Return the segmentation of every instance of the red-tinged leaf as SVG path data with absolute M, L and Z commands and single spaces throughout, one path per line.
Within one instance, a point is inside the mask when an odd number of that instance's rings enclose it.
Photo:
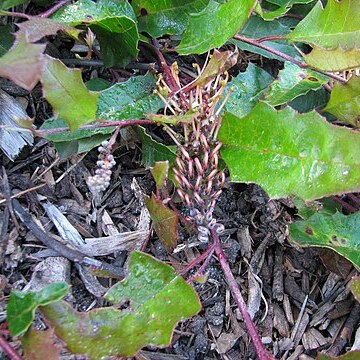
M 320 257 L 323 263 L 328 270 L 339 275 L 340 276 L 345 279 L 349 274 L 353 268 L 353 267 L 352 263 L 345 258 L 334 251 L 330 249 L 326 248 L 321 248 L 320 251 Z
M 160 188 L 164 185 L 164 183 L 168 177 L 169 167 L 169 161 L 160 161 L 155 163 L 154 167 L 151 168 L 151 172 L 155 181 L 157 187 Z
M 68 348 L 75 354 L 84 354 L 91 360 L 98 360 L 115 356 L 125 356 L 130 357 L 143 347 L 149 345 L 161 347 L 165 347 L 170 345 L 173 330 L 178 321 L 191 317 L 200 311 L 201 307 L 199 300 L 195 291 L 172 267 L 146 254 L 136 251 L 131 254 L 129 262 L 129 272 L 127 278 L 113 286 L 106 295 L 106 299 L 114 303 L 122 303 L 129 302 L 129 307 L 121 311 L 113 307 L 95 309 L 87 313 L 81 313 L 75 310 L 67 303 L 63 301 L 45 306 L 41 309 L 50 323 L 54 327 L 56 335 L 66 343 Z
M 44 62 L 43 55 L 46 45 L 44 44 L 30 44 L 24 36 L 19 37 L 17 42 L 5 55 L 0 58 L 0 76 L 10 79 L 18 85 L 29 91 L 35 86 L 40 79 Z
M 82 31 L 75 28 L 62 23 L 57 22 L 51 19 L 45 18 L 36 17 L 32 17 L 27 21 L 20 23 L 15 24 L 20 28 L 16 33 L 16 38 L 20 38 L 26 36 L 27 40 L 32 43 L 36 42 L 45 36 L 54 35 L 59 31 L 62 31 L 75 38 L 77 38 Z
M 84 125 L 96 120 L 97 102 L 99 97 L 99 93 L 89 91 L 86 87 L 82 79 L 81 70 L 67 68 L 60 60 L 56 60 L 46 55 L 46 66 L 41 79 L 43 86 L 44 96 L 53 107 L 54 111 L 58 117 L 65 120 L 69 125 L 72 131 L 76 130 L 79 126 Z
M 54 345 L 54 338 L 53 329 L 41 331 L 35 329 L 31 329 L 22 337 L 21 342 L 23 347 L 24 355 L 27 360 L 58 360 L 61 349 Z
M 355 298 L 359 303 L 360 301 L 360 276 L 355 276 L 357 277 L 353 277 L 353 278 L 350 282 L 350 288 Z
M 157 199 L 153 194 L 151 197 L 145 197 L 144 201 L 149 211 L 152 221 L 153 221 L 155 230 L 159 238 L 167 249 L 169 250 L 172 248 L 176 247 L 178 238 L 178 217 L 176 213 L 164 205 L 161 200 Z

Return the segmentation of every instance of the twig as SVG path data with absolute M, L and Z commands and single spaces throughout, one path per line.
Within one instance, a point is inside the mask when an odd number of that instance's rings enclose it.
M 3 15 L 7 16 L 23 18 L 28 20 L 32 18 L 33 17 L 24 13 L 16 12 L 0 11 L 0 15 L 5 16 Z
M 284 59 L 295 64 L 301 68 L 304 69 L 309 68 L 315 71 L 325 75 L 333 79 L 342 83 L 347 83 L 347 80 L 339 76 L 332 73 L 323 71 L 310 66 L 309 65 L 294 58 L 293 57 L 272 48 L 268 46 L 263 44 L 257 40 L 249 38 L 239 35 L 235 35 L 233 38 L 237 40 L 257 47 L 267 51 Z
M 29 192 L 34 191 L 43 187 L 47 185 L 48 184 L 45 183 L 38 185 L 28 189 L 18 192 L 10 197 L 12 198 L 10 199 L 14 199 L 26 194 Z M 7 199 L 5 197 L 4 199 L 0 199 L 0 204 L 6 203 L 7 201 Z
M 44 12 L 38 15 L 39 17 L 46 18 L 53 14 L 55 12 L 63 6 L 67 4 L 71 0 L 62 0 L 60 1 Z
M 77 130 L 93 129 L 111 127 L 117 127 L 122 128 L 127 126 L 138 125 L 142 125 L 155 124 L 154 120 L 138 119 L 128 119 L 130 120 L 114 121 L 108 121 L 101 123 L 86 125 L 80 126 Z M 44 137 L 45 136 L 71 131 L 69 126 L 63 128 L 59 128 L 39 130 L 34 131 L 35 135 Z
M 249 334 L 253 342 L 257 355 L 260 360 L 275 360 L 266 350 L 264 346 L 261 341 L 254 324 L 250 317 L 245 303 L 240 291 L 239 287 L 233 274 L 230 268 L 229 264 L 225 255 L 222 248 L 219 237 L 215 230 L 211 230 L 211 235 L 214 242 L 215 249 L 215 253 L 217 256 L 226 279 L 230 288 L 230 290 L 238 307 L 240 311 Z
M 23 360 L 22 358 L 3 337 L 4 336 L 0 335 L 0 346 L 7 355 L 11 360 Z
M 106 271 L 117 277 L 125 277 L 124 272 L 119 268 L 107 263 L 98 260 L 88 256 L 77 250 L 72 249 L 53 238 L 43 231 L 32 219 L 29 213 L 26 212 L 17 200 L 13 199 L 12 201 L 14 209 L 20 219 L 28 229 L 32 232 L 35 237 L 41 241 L 48 247 L 54 250 L 63 256 L 70 260 L 83 265 L 95 267 L 95 268 Z

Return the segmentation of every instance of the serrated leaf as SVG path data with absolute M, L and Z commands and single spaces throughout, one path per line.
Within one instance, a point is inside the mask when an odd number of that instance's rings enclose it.
M 239 73 L 236 77 L 232 78 L 231 82 L 229 83 L 227 91 L 230 87 L 233 91 L 225 105 L 226 110 L 240 117 L 245 115 L 250 112 L 257 102 L 263 95 L 263 90 L 272 82 L 273 78 L 267 72 L 253 64 L 249 63 L 245 72 Z
M 92 92 L 87 89 L 82 80 L 81 70 L 77 69 L 68 69 L 60 60 L 56 60 L 46 55 L 46 66 L 43 73 L 41 81 L 43 85 L 44 96 L 52 106 L 56 115 L 67 122 L 72 131 L 76 130 L 79 126 L 84 125 L 96 120 L 97 101 L 99 97 L 99 93 Z
M 269 21 L 264 21 L 261 17 L 257 16 L 251 16 L 245 25 L 238 34 L 252 38 L 260 38 L 268 36 L 269 34 L 281 36 L 282 35 L 287 35 L 290 31 L 289 26 L 284 25 L 277 20 Z M 263 44 L 288 55 L 294 57 L 298 57 L 298 52 L 291 43 L 290 45 L 287 41 L 281 40 L 283 41 L 264 41 Z M 231 42 L 237 45 L 239 49 L 252 52 L 271 59 L 275 59 L 280 61 L 284 61 L 284 59 L 265 50 L 259 48 L 255 46 L 247 44 L 243 42 L 232 39 Z
M 156 198 L 152 193 L 152 197 L 144 197 L 144 201 L 154 225 L 156 233 L 163 244 L 169 251 L 175 248 L 177 244 L 178 238 L 178 218 L 177 214 L 162 203 L 161 199 Z
M 308 219 L 303 221 L 298 221 L 290 225 L 290 235 L 292 241 L 301 246 L 308 246 L 327 247 L 332 249 L 352 262 L 354 266 L 360 269 L 360 212 L 349 215 L 344 215 L 338 212 L 333 215 L 318 213 L 315 214 Z
M 75 38 L 78 38 L 78 36 L 82 31 L 69 26 L 51 19 L 38 17 L 33 17 L 28 20 L 21 23 L 16 23 L 19 29 L 16 33 L 16 38 L 22 37 L 26 37 L 29 42 L 34 43 L 46 36 L 55 35 L 58 31 L 62 31 Z
M 358 14 L 360 13 L 360 2 L 352 0 L 328 0 L 324 10 L 320 1 L 319 1 L 308 14 L 296 27 L 288 36 L 289 41 L 302 42 L 325 49 L 334 49 L 339 47 L 344 50 L 347 50 L 360 47 L 360 18 Z
M 337 82 L 335 83 L 331 93 L 330 99 L 327 105 L 324 110 L 325 111 L 329 112 L 345 123 L 360 127 L 360 76 L 353 76 L 347 83 L 343 84 Z
M 350 282 L 350 288 L 355 298 L 359 303 L 360 301 L 360 276 L 355 276 Z
M 18 336 L 23 334 L 30 327 L 35 315 L 35 311 L 39 306 L 46 305 L 59 300 L 65 296 L 69 292 L 69 287 L 67 283 L 58 282 L 60 283 L 52 283 L 41 290 L 36 292 L 30 292 L 26 293 L 19 291 L 15 291 L 11 293 L 7 308 L 7 319 L 9 329 L 13 336 Z
M 295 195 L 305 200 L 311 200 L 331 194 L 358 191 L 360 187 L 360 169 L 358 155 L 360 151 L 360 134 L 349 129 L 332 125 L 316 112 L 298 114 L 292 109 L 288 107 L 278 111 L 265 103 L 259 102 L 247 116 L 241 118 L 229 113 L 225 114 L 219 136 L 223 146 L 221 153 L 230 170 L 231 180 L 238 182 L 255 182 L 262 186 L 272 199 Z
M 292 63 L 286 61 L 284 69 L 280 70 L 277 78 L 270 86 L 265 95 L 265 101 L 274 106 L 284 104 L 292 100 L 301 95 L 307 94 L 311 90 L 316 90 L 320 88 L 328 82 L 329 78 L 317 72 L 307 69 L 303 69 Z
M 112 287 L 106 295 L 107 300 L 118 303 L 129 301 L 131 306 L 126 310 L 120 311 L 112 307 L 95 309 L 87 313 L 81 313 L 72 309 L 68 303 L 60 302 L 43 307 L 43 312 L 55 330 L 55 334 L 66 343 L 68 348 L 74 353 L 84 354 L 92 360 L 101 359 L 112 356 L 132 356 L 141 348 L 148 345 L 164 347 L 170 344 L 173 329 L 177 322 L 196 314 L 201 308 L 198 297 L 192 288 L 182 277 L 178 276 L 173 268 L 144 253 L 138 252 L 132 252 L 129 263 L 129 272 L 126 279 Z
M 169 160 L 170 164 L 175 162 L 176 156 L 176 152 L 169 146 L 167 146 L 156 141 L 149 135 L 148 135 L 143 127 L 137 127 L 136 132 L 139 137 L 142 144 L 142 164 L 146 166 L 152 166 L 158 161 L 164 161 Z
M 297 111 L 301 113 L 309 112 L 313 110 L 319 110 L 325 107 L 330 97 L 329 92 L 323 88 L 321 88 L 315 91 L 312 91 L 305 95 L 301 95 L 293 100 L 287 104 Z
M 360 350 L 356 350 L 358 351 L 352 351 L 348 352 L 343 355 L 336 357 L 335 355 L 335 357 L 320 353 L 318 356 L 317 360 L 358 360 L 360 357 Z
M 164 1 L 142 0 L 132 1 L 132 5 L 138 18 L 139 25 L 139 30 L 148 33 L 154 38 L 160 37 L 165 34 L 176 35 L 183 33 L 185 29 L 190 14 L 200 12 L 207 4 L 210 0 L 172 0 Z
M 43 55 L 46 45 L 44 44 L 30 44 L 25 37 L 19 37 L 17 43 L 13 45 L 7 53 L 0 58 L 0 76 L 10 79 L 18 85 L 29 91 L 35 86 L 40 79 L 43 65 Z
M 159 189 L 163 186 L 165 182 L 168 177 L 169 169 L 169 162 L 167 161 L 158 161 L 160 162 L 156 162 L 154 166 L 150 168 L 151 173 L 155 181 L 156 185 Z
M 22 337 L 21 342 L 23 347 L 24 355 L 27 360 L 58 360 L 61 349 L 55 346 L 54 341 L 54 335 L 52 329 L 41 331 L 35 329 L 31 329 Z
M 101 51 L 104 57 L 104 64 L 109 67 L 116 66 L 126 66 L 132 59 L 137 57 L 138 51 L 137 47 L 139 39 L 135 15 L 132 8 L 127 1 L 117 1 L 101 0 L 96 3 L 90 0 L 81 0 L 62 8 L 54 14 L 53 18 L 58 21 L 74 26 L 81 25 L 88 25 L 95 34 L 99 42 Z
M 164 106 L 164 105 L 158 96 L 152 93 L 156 86 L 154 76 L 149 73 L 143 76 L 134 76 L 125 82 L 116 84 L 100 93 L 98 104 L 97 114 L 98 118 L 109 120 L 119 120 L 135 118 L 142 118 L 149 113 L 155 113 Z
M 269 10 L 265 8 L 261 8 L 260 4 L 257 4 L 256 8 L 256 12 L 265 20 L 267 21 L 271 21 L 286 14 L 291 8 L 294 4 L 306 4 L 311 2 L 315 0 L 273 0 L 275 1 L 269 0 L 268 3 L 270 3 L 278 5 L 278 8 L 273 9 Z M 264 3 L 261 4 L 264 6 Z
M 195 14 L 191 14 L 187 26 L 177 50 L 180 55 L 195 54 L 201 54 L 213 48 L 220 47 L 240 30 L 247 20 L 257 0 L 243 0 L 240 2 L 237 0 L 230 0 L 225 3 L 221 4 L 213 0 L 210 0 L 209 4 L 200 12 Z

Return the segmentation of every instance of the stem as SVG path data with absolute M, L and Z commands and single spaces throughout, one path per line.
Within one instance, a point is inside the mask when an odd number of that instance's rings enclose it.
M 301 68 L 304 69 L 309 68 L 320 73 L 325 75 L 335 80 L 343 83 L 347 83 L 347 80 L 346 80 L 339 76 L 332 73 L 323 71 L 310 66 L 309 65 L 294 58 L 288 55 L 263 44 L 257 40 L 249 38 L 239 35 L 235 35 L 233 38 L 236 40 L 252 45 L 267 51 L 282 58 L 295 64 Z M 259 39 L 263 41 L 265 40 Z
M 62 0 L 60 1 L 44 12 L 38 15 L 39 17 L 46 18 L 53 14 L 55 12 L 70 1 L 71 0 Z
M 23 18 L 28 20 L 32 18 L 33 17 L 24 13 L 16 12 L 0 11 L 0 15 L 10 16 L 15 17 Z
M 142 125 L 155 124 L 154 120 L 138 119 L 128 119 L 130 120 L 116 121 L 107 121 L 104 123 L 93 124 L 81 126 L 76 130 L 96 129 L 98 128 L 115 127 L 122 128 L 127 126 L 138 125 Z M 71 131 L 70 127 L 65 127 L 63 128 L 59 128 L 39 130 L 34 131 L 35 135 L 44 137 L 45 136 Z
M 268 36 L 257 39 L 256 41 L 260 43 L 265 41 L 278 40 L 286 40 L 286 37 L 281 35 L 276 36 L 276 35 L 272 36 Z
M 22 358 L 12 347 L 6 340 L 3 336 L 0 335 L 0 346 L 7 355 L 11 360 L 22 360 Z
M 247 310 L 247 308 L 240 291 L 239 287 L 233 274 L 230 268 L 229 264 L 225 255 L 223 251 L 219 237 L 216 231 L 212 230 L 211 235 L 213 239 L 215 248 L 215 252 L 217 256 L 224 274 L 229 286 L 234 299 L 240 311 L 249 334 L 253 342 L 257 355 L 260 360 L 275 360 L 267 351 L 262 343 L 258 333 L 252 320 Z

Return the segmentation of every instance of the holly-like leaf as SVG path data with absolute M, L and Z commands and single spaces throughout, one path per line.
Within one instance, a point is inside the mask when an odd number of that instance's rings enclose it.
M 360 76 L 353 76 L 346 84 L 342 84 L 338 82 L 335 84 L 332 90 L 329 102 L 328 103 L 324 110 L 329 112 L 334 115 L 338 118 L 345 123 L 360 127 Z
M 43 359 L 52 360 L 59 360 L 60 348 L 56 347 L 54 343 L 54 335 L 52 329 L 41 331 L 35 329 L 31 329 L 22 337 L 21 341 L 25 357 L 28 360 L 45 360 Z
M 7 318 L 9 329 L 13 336 L 18 336 L 24 334 L 29 327 L 30 327 L 35 315 L 35 310 L 40 306 L 56 302 L 65 296 L 69 292 L 69 287 L 67 283 L 58 282 L 60 283 L 52 283 L 41 290 L 36 292 L 30 292 L 26 293 L 19 291 L 15 291 L 11 293 L 7 308 Z
M 16 23 L 19 29 L 15 34 L 17 38 L 20 37 L 26 36 L 27 40 L 32 43 L 36 42 L 46 36 L 55 35 L 58 31 L 62 31 L 75 38 L 78 38 L 78 36 L 82 31 L 69 26 L 51 19 L 38 17 L 32 17 L 27 21 L 20 23 Z
M 229 168 L 232 181 L 243 182 L 255 182 L 262 186 L 271 198 L 279 198 L 291 195 L 296 195 L 305 200 L 311 200 L 332 194 L 356 191 L 360 190 L 360 169 L 358 155 L 360 151 L 360 134 L 349 129 L 335 126 L 329 123 L 316 112 L 298 114 L 292 109 L 288 107 L 278 111 L 265 103 L 259 102 L 247 116 L 239 118 L 229 113 L 225 114 L 219 136 L 223 146 L 221 153 Z
M 306 220 L 296 222 L 290 225 L 290 235 L 292 241 L 301 246 L 308 246 L 327 247 L 332 249 L 352 262 L 354 266 L 360 269 L 360 212 L 349 215 L 344 215 L 338 212 L 333 215 L 324 214 L 320 213 L 316 213 Z
M 355 276 L 350 282 L 350 288 L 355 298 L 359 303 L 360 301 L 360 276 Z
M 239 74 L 231 80 L 227 89 L 231 88 L 233 92 L 226 103 L 225 108 L 228 111 L 240 117 L 248 114 L 258 101 L 263 95 L 263 90 L 272 82 L 273 78 L 267 72 L 253 64 L 249 63 L 245 72 Z
M 358 14 L 360 13 L 360 2 L 352 0 L 328 0 L 324 10 L 322 4 L 319 0 L 308 14 L 295 28 L 288 36 L 288 40 L 296 42 L 302 42 L 325 49 L 334 49 L 339 47 L 344 50 L 346 50 L 360 47 L 360 18 Z
M 322 88 L 310 92 L 305 95 L 300 95 L 287 104 L 294 109 L 301 113 L 309 112 L 313 110 L 319 110 L 324 108 L 328 102 L 330 95 L 328 91 Z
M 268 36 L 270 34 L 280 36 L 287 35 L 291 31 L 289 26 L 286 25 L 277 20 L 267 21 L 258 16 L 251 16 L 239 33 L 244 36 L 251 38 L 260 38 Z M 298 52 L 291 43 L 284 40 L 278 41 L 264 41 L 263 44 L 288 55 L 294 57 L 298 57 Z M 271 59 L 275 59 L 281 61 L 285 61 L 281 57 L 252 45 L 236 40 L 229 40 L 233 43 L 237 45 L 239 49 L 252 52 Z
M 156 198 L 152 193 L 152 197 L 144 197 L 144 201 L 152 219 L 156 233 L 163 244 L 168 250 L 170 250 L 176 247 L 178 239 L 178 218 L 177 214 L 162 203 L 161 199 Z
M 118 83 L 107 89 L 101 92 L 98 104 L 97 114 L 98 118 L 109 120 L 117 120 L 143 118 L 148 113 L 155 113 L 164 106 L 164 105 L 158 96 L 152 93 L 156 86 L 154 76 L 149 73 L 143 76 L 134 76 L 125 82 Z
M 97 104 L 99 93 L 89 91 L 83 83 L 81 75 L 81 70 L 77 69 L 68 69 L 60 60 L 56 60 L 46 55 L 46 66 L 43 73 L 41 81 L 43 85 L 44 96 L 53 107 L 54 111 L 58 117 L 65 120 L 69 125 L 71 130 L 75 130 L 80 126 L 95 121 L 96 117 Z
M 129 272 L 127 278 L 110 289 L 106 296 L 107 300 L 118 303 L 129 301 L 129 308 L 121 311 L 112 307 L 95 309 L 87 313 L 81 313 L 74 310 L 67 302 L 59 302 L 43 307 L 42 310 L 49 322 L 55 329 L 55 334 L 66 343 L 68 348 L 75 354 L 85 354 L 89 359 L 94 360 L 115 356 L 122 356 L 131 357 L 141 348 L 148 345 L 163 347 L 170 345 L 172 331 L 177 322 L 196 314 L 201 308 L 198 297 L 193 289 L 182 277 L 178 276 L 173 268 L 144 253 L 138 252 L 132 252 L 129 263 Z
M 132 59 L 137 57 L 138 51 L 137 47 L 139 39 L 135 15 L 132 8 L 127 1 L 121 1 L 101 0 L 96 3 L 90 0 L 80 0 L 62 8 L 54 14 L 53 18 L 58 21 L 74 26 L 81 25 L 88 25 L 94 33 L 99 41 L 101 51 L 104 57 L 104 64 L 109 67 L 116 66 L 126 66 Z
M 138 18 L 139 25 L 139 30 L 148 33 L 154 38 L 160 37 L 165 34 L 177 35 L 183 33 L 189 18 L 190 14 L 201 12 L 210 0 L 172 0 L 164 1 L 142 0 L 132 1 L 132 5 Z
M 162 188 L 164 184 L 168 177 L 169 169 L 169 162 L 167 161 L 158 161 L 160 162 L 156 162 L 154 166 L 150 169 L 152 175 L 155 181 L 157 188 Z
M 17 43 L 12 46 L 11 49 L 0 58 L 0 76 L 10 79 L 18 85 L 29 91 L 35 86 L 40 79 L 43 65 L 43 55 L 46 45 L 44 44 L 30 44 L 25 37 L 19 37 Z
M 213 48 L 220 47 L 240 30 L 247 20 L 257 0 L 243 0 L 240 2 L 237 0 L 230 0 L 225 3 L 221 4 L 213 0 L 210 0 L 209 4 L 200 12 L 195 14 L 191 14 L 185 31 L 181 41 L 177 49 L 178 53 L 182 55 L 203 53 Z
M 307 69 L 303 69 L 292 63 L 286 61 L 284 69 L 279 71 L 278 78 L 274 81 L 266 92 L 265 97 L 265 101 L 274 106 L 284 104 L 301 95 L 306 94 L 311 90 L 316 90 L 328 82 L 328 77 L 320 74 L 320 73 Z

